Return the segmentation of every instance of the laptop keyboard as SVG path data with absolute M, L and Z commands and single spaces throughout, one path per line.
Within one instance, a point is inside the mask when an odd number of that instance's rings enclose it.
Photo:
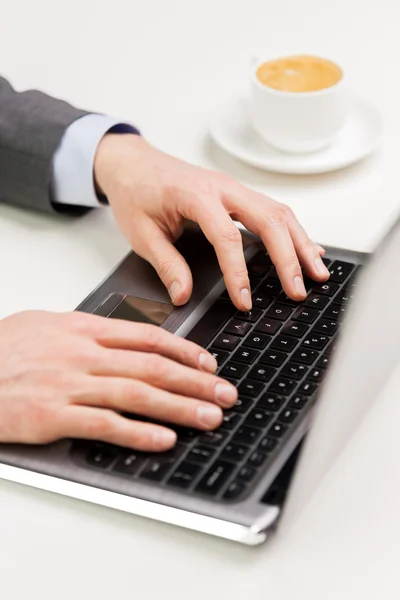
M 323 380 L 333 352 L 340 322 L 351 300 L 357 284 L 357 276 L 361 267 L 346 262 L 323 259 L 331 275 L 329 282 L 317 283 L 306 279 L 307 299 L 301 303 L 295 302 L 285 295 L 269 256 L 261 250 L 247 265 L 252 288 L 253 310 L 244 313 L 236 310 L 225 291 L 198 323 L 187 337 L 209 350 L 219 362 L 218 374 L 234 383 L 239 392 L 238 401 L 232 409 L 224 411 L 224 420 L 219 429 L 209 432 L 201 432 L 193 429 L 171 426 L 177 432 L 178 442 L 171 451 L 158 454 L 138 452 L 99 442 L 75 441 L 72 448 L 73 457 L 91 468 L 155 485 L 217 500 L 237 500 L 248 493 L 262 475 L 315 400 L 319 386 Z M 136 419 L 135 415 L 124 415 Z

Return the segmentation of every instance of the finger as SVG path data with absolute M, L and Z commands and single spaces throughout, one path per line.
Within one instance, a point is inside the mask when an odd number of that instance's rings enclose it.
M 140 238 L 135 246 L 136 252 L 151 264 L 157 272 L 160 278 L 166 287 L 174 304 L 179 306 L 186 303 L 191 296 L 193 284 L 191 272 L 187 263 L 183 257 L 174 246 L 164 231 L 153 221 L 149 219 L 141 226 Z
M 97 361 L 91 375 L 134 379 L 148 383 L 158 388 L 167 390 L 174 393 L 216 403 L 225 408 L 230 408 L 236 403 L 238 394 L 237 390 L 232 384 L 221 378 L 186 366 L 156 354 L 150 354 L 121 350 L 107 349 L 104 353 L 102 359 Z
M 275 266 L 284 290 L 289 297 L 295 300 L 303 300 L 306 296 L 301 267 L 297 255 L 286 220 L 286 214 L 279 204 L 275 203 L 269 208 L 264 197 L 261 201 L 251 193 L 247 205 L 244 201 L 236 202 L 235 213 L 246 228 L 260 236 Z
M 95 337 L 98 343 L 108 348 L 114 348 L 156 353 L 192 367 L 206 371 L 215 372 L 217 368 L 217 363 L 214 357 L 208 352 L 196 344 L 153 325 L 141 323 L 131 323 L 124 320 L 99 318 L 95 330 Z
M 214 246 L 227 289 L 233 302 L 238 309 L 246 311 L 251 309 L 252 305 L 250 287 L 241 234 L 229 215 L 218 199 L 216 198 L 214 204 L 209 204 L 211 199 L 207 198 L 203 201 L 199 201 L 196 210 L 192 209 L 191 214 L 184 214 L 188 218 L 195 218 L 209 241 Z
M 321 249 L 323 252 L 323 249 L 312 241 L 307 234 L 290 209 L 287 213 L 287 225 L 292 238 L 295 249 L 302 265 L 307 274 L 312 278 L 323 282 L 329 278 L 329 272 L 321 259 Z
M 318 244 L 317 243 L 318 254 L 319 252 L 320 256 L 324 256 L 326 254 L 326 250 L 321 246 Z
M 174 446 L 177 438 L 176 433 L 166 427 L 132 420 L 125 418 L 113 411 L 98 408 L 83 406 L 70 406 L 65 409 L 60 417 L 59 432 L 59 437 L 85 439 L 102 441 L 120 446 L 138 450 L 154 452 L 168 450 Z
M 173 394 L 167 391 L 159 389 L 141 381 L 121 378 L 99 377 L 91 377 L 86 386 L 85 392 L 80 397 L 79 404 L 83 403 L 102 408 L 139 415 L 162 421 L 205 430 L 214 429 L 221 424 L 223 416 L 221 408 L 212 403 L 177 394 Z

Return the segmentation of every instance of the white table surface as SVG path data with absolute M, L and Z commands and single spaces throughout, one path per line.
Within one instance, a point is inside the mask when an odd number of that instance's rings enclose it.
M 188 160 L 229 173 L 245 183 L 291 205 L 311 235 L 322 243 L 362 250 L 372 250 L 399 208 L 400 133 L 399 38 L 400 8 L 399 0 L 333 0 L 329 2 L 318 0 L 167 0 L 71 0 L 62 3 L 49 0 L 0 0 L 0 71 L 18 88 L 37 87 L 89 109 L 105 112 L 136 122 L 155 145 Z M 400 453 L 397 433 L 400 414 L 396 395 L 400 378 L 394 378 L 384 399 L 365 420 L 343 458 L 316 494 L 296 526 L 282 529 L 273 542 L 254 550 L 107 509 L 0 481 L 0 592 L 6 600 L 43 600 L 127 598 L 251 599 L 399 598 L 400 585 L 397 574 L 400 545 L 400 472 L 392 454 Z M 249 168 L 218 150 L 207 136 L 207 123 L 214 106 L 232 89 L 245 89 L 249 57 L 255 53 L 270 56 L 306 50 L 335 58 L 345 68 L 354 91 L 371 99 L 381 110 L 386 128 L 381 149 L 363 163 L 338 173 L 312 177 L 284 177 Z M 107 209 L 96 210 L 76 221 L 24 212 L 0 205 L 0 247 L 2 284 L 0 318 L 18 310 L 37 308 L 62 311 L 74 308 L 128 250 Z

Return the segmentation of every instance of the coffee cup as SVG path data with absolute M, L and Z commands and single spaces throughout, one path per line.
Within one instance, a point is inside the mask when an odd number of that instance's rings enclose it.
M 258 61 L 252 69 L 251 77 L 250 120 L 256 132 L 269 144 L 280 150 L 293 153 L 316 152 L 330 145 L 344 126 L 348 110 L 348 100 L 343 71 L 337 64 L 327 59 L 309 55 L 298 55 L 270 60 Z

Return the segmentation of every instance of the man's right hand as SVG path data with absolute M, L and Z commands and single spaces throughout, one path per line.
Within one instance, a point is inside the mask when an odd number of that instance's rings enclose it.
M 168 423 L 173 423 L 205 430 L 214 429 L 220 425 L 223 417 L 221 409 L 230 407 L 236 402 L 237 392 L 233 385 L 214 375 L 217 365 L 215 360 L 208 352 L 194 344 L 152 325 L 125 322 L 77 312 L 60 314 L 33 311 L 17 314 L 0 321 L 0 442 L 23 443 L 49 443 L 61 438 L 77 438 L 94 439 L 145 451 L 162 451 L 170 448 L 176 443 L 176 433 L 170 428 L 124 417 L 119 413 L 132 413 Z

